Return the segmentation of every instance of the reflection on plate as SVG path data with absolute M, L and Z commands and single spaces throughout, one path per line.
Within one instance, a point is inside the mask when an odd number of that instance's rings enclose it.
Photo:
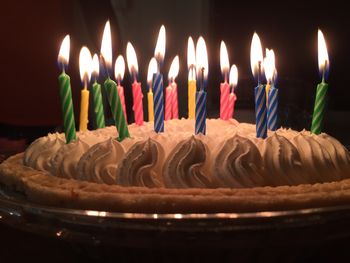
M 0 192 L 0 221 L 13 227 L 39 234 L 77 242 L 131 247 L 136 245 L 141 247 L 154 246 L 187 246 L 190 242 L 192 246 L 201 246 L 208 244 L 215 247 L 259 246 L 264 242 L 279 244 L 288 235 L 288 243 L 311 242 L 322 239 L 335 239 L 341 236 L 350 236 L 350 206 L 345 206 L 287 211 L 248 213 L 191 214 L 154 214 L 132 213 L 113 213 L 102 211 L 94 211 L 60 208 L 39 205 L 26 201 L 25 197 L 1 187 Z M 152 243 L 148 242 L 152 236 Z

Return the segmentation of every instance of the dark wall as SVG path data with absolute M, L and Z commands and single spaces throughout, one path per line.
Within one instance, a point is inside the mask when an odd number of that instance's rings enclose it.
M 281 106 L 287 106 L 297 110 L 304 109 L 307 115 L 311 112 L 316 85 L 319 81 L 317 61 L 317 28 L 322 29 L 327 41 L 331 63 L 329 79 L 329 110 L 350 110 L 348 101 L 350 94 L 348 83 L 349 44 L 348 13 L 344 5 L 329 1 L 327 6 L 314 2 L 283 1 L 278 4 L 265 2 L 257 3 L 245 1 L 223 1 L 205 0 L 187 1 L 183 0 L 171 1 L 154 0 L 150 1 L 135 0 L 95 1 L 56 1 L 36 3 L 21 2 L 21 4 L 9 2 L 2 4 L 1 29 L 1 68 L 0 123 L 24 125 L 60 125 L 61 117 L 57 81 L 58 71 L 56 60 L 60 42 L 66 33 L 71 34 L 72 46 L 69 73 L 71 75 L 76 119 L 78 116 L 81 84 L 79 79 L 78 58 L 81 45 L 87 45 L 93 53 L 99 51 L 103 27 L 106 20 L 110 18 L 113 34 L 115 59 L 118 54 L 125 54 L 126 41 L 132 41 L 138 56 L 140 72 L 139 76 L 145 93 L 147 91 L 146 80 L 148 62 L 152 55 L 160 25 L 165 24 L 167 31 L 167 52 L 162 72 L 167 76 L 171 61 L 177 53 L 180 57 L 180 74 L 178 79 L 181 116 L 187 116 L 187 80 L 186 57 L 187 39 L 190 34 L 196 38 L 202 33 L 207 42 L 210 66 L 209 70 L 208 101 L 209 113 L 213 116 L 217 116 L 219 109 L 219 83 L 221 79 L 219 61 L 219 48 L 221 39 L 225 41 L 229 50 L 230 62 L 238 65 L 239 77 L 237 108 L 253 109 L 253 82 L 249 62 L 249 53 L 251 38 L 254 31 L 258 32 L 264 46 L 276 50 Z M 130 78 L 127 73 L 124 82 L 128 105 L 128 113 L 131 114 Z

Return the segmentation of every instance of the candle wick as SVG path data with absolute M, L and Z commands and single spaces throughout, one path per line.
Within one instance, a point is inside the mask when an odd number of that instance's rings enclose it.
M 258 61 L 258 75 L 257 79 L 258 81 L 258 85 L 260 85 L 260 81 L 261 67 L 261 61 Z
M 322 74 L 322 82 L 325 82 L 325 76 L 327 68 L 327 60 L 325 60 L 325 63 L 324 68 Z
M 201 69 L 201 91 L 205 90 L 204 89 L 204 70 L 205 70 L 203 66 Z
M 120 85 L 121 83 L 121 79 L 119 75 L 118 76 L 118 81 L 117 79 L 118 85 L 118 86 L 122 86 Z

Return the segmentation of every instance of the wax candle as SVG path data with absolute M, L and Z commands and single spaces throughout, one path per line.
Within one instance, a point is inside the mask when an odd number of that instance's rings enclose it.
M 267 93 L 267 126 L 269 130 L 274 131 L 277 129 L 277 120 L 278 98 L 278 89 L 275 88 L 276 71 L 275 64 L 275 58 L 274 51 L 272 50 L 266 49 L 266 57 L 264 60 L 265 75 L 267 80 L 267 84 L 265 88 L 265 89 Z
M 156 133 L 164 132 L 164 111 L 163 88 L 163 76 L 160 72 L 160 67 L 163 61 L 165 53 L 165 27 L 162 25 L 160 29 L 156 46 L 154 56 L 157 62 L 157 72 L 153 76 L 153 81 L 154 103 L 154 129 Z
M 102 98 L 101 90 L 101 86 L 97 81 L 97 80 L 99 73 L 99 60 L 97 54 L 94 54 L 92 61 L 92 75 L 94 76 L 95 80 L 92 87 L 93 100 L 94 104 L 94 109 L 96 120 L 96 124 L 97 128 L 104 128 L 105 126 L 105 122 L 103 105 Z
M 187 63 L 189 72 L 188 77 L 188 118 L 190 119 L 194 119 L 195 117 L 196 94 L 196 70 L 195 66 L 196 64 L 194 43 L 192 37 L 189 37 L 188 41 L 187 56 Z
M 123 56 L 119 55 L 116 60 L 115 67 L 115 72 L 114 70 L 116 81 L 117 79 L 117 89 L 118 93 L 122 106 L 126 123 L 127 121 L 126 106 L 125 102 L 124 89 L 122 85 L 121 87 L 121 82 L 123 79 L 125 71 L 125 62 Z
M 167 89 L 167 91 L 169 87 L 170 93 L 170 108 L 171 116 L 170 118 L 174 119 L 178 119 L 178 102 L 177 85 L 175 81 L 179 71 L 179 57 L 177 56 L 176 55 L 171 64 L 168 77 L 169 81 L 169 85 Z M 166 101 L 166 107 L 167 105 L 167 99 Z M 165 119 L 167 119 L 166 116 Z M 167 113 L 167 108 L 166 111 Z
M 106 90 L 107 96 L 111 109 L 112 114 L 119 134 L 118 140 L 122 141 L 124 139 L 128 137 L 130 137 L 126 121 L 124 115 L 123 109 L 121 103 L 120 98 L 118 94 L 117 87 L 116 83 L 108 77 L 104 83 L 104 86 Z
M 166 87 L 165 96 L 165 114 L 164 119 L 166 120 L 170 120 L 172 117 L 172 87 L 171 83 Z
M 112 68 L 112 47 L 110 25 L 108 20 L 104 30 L 101 48 L 101 54 L 104 61 L 105 65 L 108 75 L 108 77 L 104 83 L 104 86 L 106 90 L 108 100 L 115 123 L 117 129 L 119 134 L 118 140 L 122 140 L 128 137 L 130 137 L 121 102 L 118 94 L 117 87 L 116 83 L 110 79 L 109 74 Z
M 178 107 L 178 93 L 177 84 L 178 83 L 174 82 L 170 85 L 172 85 L 172 117 L 173 119 L 177 119 L 179 118 Z
M 259 138 L 265 138 L 267 137 L 266 104 L 266 92 L 264 86 L 260 82 L 260 77 L 262 69 L 262 65 L 263 59 L 261 43 L 258 36 L 255 32 L 252 39 L 251 52 L 251 68 L 254 76 L 256 76 L 258 84 L 255 88 L 255 103 L 256 125 L 256 136 Z
M 229 118 L 230 111 L 229 98 L 230 90 L 230 86 L 228 82 L 229 64 L 228 54 L 227 49 L 225 44 L 222 40 L 221 42 L 220 49 L 220 63 L 222 75 L 224 76 L 224 82 L 220 84 L 220 119 L 224 120 L 228 120 Z
M 79 64 L 81 81 L 82 81 L 84 87 L 81 91 L 81 98 L 80 119 L 80 123 L 79 130 L 82 131 L 87 131 L 88 119 L 89 97 L 89 92 L 87 88 L 90 80 L 92 65 L 92 61 L 91 54 L 88 48 L 84 46 L 81 49 L 79 57 Z
M 205 90 L 207 75 L 208 77 L 208 59 L 206 45 L 204 40 L 201 36 L 197 42 L 196 52 L 197 72 L 197 90 L 196 94 L 195 127 L 195 134 L 200 134 L 198 133 L 206 134 L 206 106 L 207 94 Z
M 154 121 L 154 105 L 153 100 L 154 100 L 153 96 L 152 85 L 153 76 L 157 71 L 157 62 L 155 58 L 152 58 L 149 63 L 148 71 L 147 76 L 147 82 L 149 90 L 147 94 L 148 104 L 148 121 Z
M 137 60 L 136 53 L 130 41 L 127 45 L 127 59 L 128 63 L 129 71 L 133 79 L 132 87 L 133 99 L 133 107 L 135 123 L 138 125 L 143 125 L 144 118 L 143 113 L 143 105 L 142 100 L 143 96 L 141 88 L 141 83 L 137 81 L 138 68 L 138 64 Z
M 164 114 L 163 87 L 163 75 L 157 72 L 153 76 L 153 81 L 154 101 L 154 129 L 156 133 L 164 132 Z
M 234 114 L 235 101 L 237 100 L 237 97 L 234 91 L 235 91 L 235 87 L 237 86 L 238 80 L 238 71 L 236 65 L 232 65 L 230 71 L 230 76 L 229 78 L 230 86 L 229 103 L 229 114 L 228 118 L 233 118 Z
M 65 72 L 65 68 L 68 64 L 69 60 L 70 44 L 70 39 L 69 35 L 66 35 L 62 42 L 59 53 L 58 58 L 58 64 L 61 66 L 62 72 L 58 77 L 61 103 L 62 109 L 64 129 L 65 133 L 66 143 L 68 143 L 76 139 L 76 132 L 74 114 L 70 81 L 70 77 Z
M 312 120 L 311 132 L 315 134 L 320 134 L 322 130 L 324 115 L 328 88 L 328 84 L 325 82 L 326 80 L 327 73 L 329 69 L 329 61 L 327 49 L 325 40 L 322 32 L 318 29 L 318 61 L 320 74 L 322 75 L 322 81 L 317 86 L 315 102 Z

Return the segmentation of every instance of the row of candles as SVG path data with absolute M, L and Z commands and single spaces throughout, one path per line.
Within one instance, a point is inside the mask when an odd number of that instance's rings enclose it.
M 99 70 L 100 62 L 104 65 L 107 71 L 107 78 L 103 85 L 119 135 L 118 139 L 122 140 L 130 135 L 128 131 L 124 89 L 121 85 L 125 71 L 125 62 L 123 56 L 119 55 L 116 60 L 114 67 L 114 74 L 116 82 L 112 80 L 110 74 L 112 70 L 112 52 L 111 31 L 109 21 L 107 21 L 103 32 L 100 57 L 95 53 L 92 57 L 88 47 L 82 47 L 79 56 L 80 75 L 84 86 L 81 92 L 80 122 L 79 131 L 87 130 L 88 119 L 89 89 L 90 78 L 93 77 L 92 92 L 97 129 L 105 127 L 105 119 L 101 91 L 101 86 L 97 81 Z M 265 59 L 258 34 L 254 33 L 251 46 L 251 66 L 253 74 L 257 81 L 255 92 L 256 131 L 259 138 L 266 138 L 268 129 L 274 132 L 277 128 L 278 89 L 275 85 L 277 71 L 275 67 L 275 55 L 273 50 L 266 49 Z M 163 77 L 160 70 L 165 54 L 165 28 L 163 25 L 160 29 L 154 55 L 149 64 L 147 79 L 149 90 L 147 94 L 148 110 L 148 120 L 154 122 L 154 129 L 157 133 L 164 132 L 164 120 L 178 119 L 178 90 L 175 80 L 179 71 L 179 57 L 175 56 L 171 64 L 168 77 L 170 83 L 165 89 L 165 105 L 164 100 Z M 200 36 L 195 47 L 192 37 L 189 37 L 187 54 L 188 74 L 188 118 L 195 119 L 195 134 L 206 134 L 206 101 L 207 95 L 206 86 L 208 75 L 208 56 L 204 38 Z M 70 82 L 70 78 L 65 71 L 69 61 L 70 43 L 69 35 L 67 35 L 62 42 L 58 57 L 58 62 L 63 72 L 59 77 L 60 94 L 63 116 L 65 134 L 67 143 L 76 139 L 76 132 Z M 236 99 L 235 90 L 238 80 L 238 71 L 236 65 L 230 66 L 226 44 L 222 41 L 220 47 L 220 65 L 224 80 L 220 85 L 220 119 L 227 120 L 232 118 L 234 113 L 234 107 Z M 319 50 L 319 68 L 322 75 L 322 82 L 318 85 L 311 131 L 317 134 L 321 132 L 325 101 L 328 86 L 325 82 L 326 73 L 329 66 L 327 50 L 322 32 L 318 30 Z M 141 84 L 137 79 L 138 73 L 138 64 L 135 50 L 129 41 L 126 49 L 126 53 L 129 72 L 133 80 L 132 86 L 134 119 L 136 125 L 143 125 L 144 119 Z M 265 72 L 267 84 L 262 84 L 262 76 Z

